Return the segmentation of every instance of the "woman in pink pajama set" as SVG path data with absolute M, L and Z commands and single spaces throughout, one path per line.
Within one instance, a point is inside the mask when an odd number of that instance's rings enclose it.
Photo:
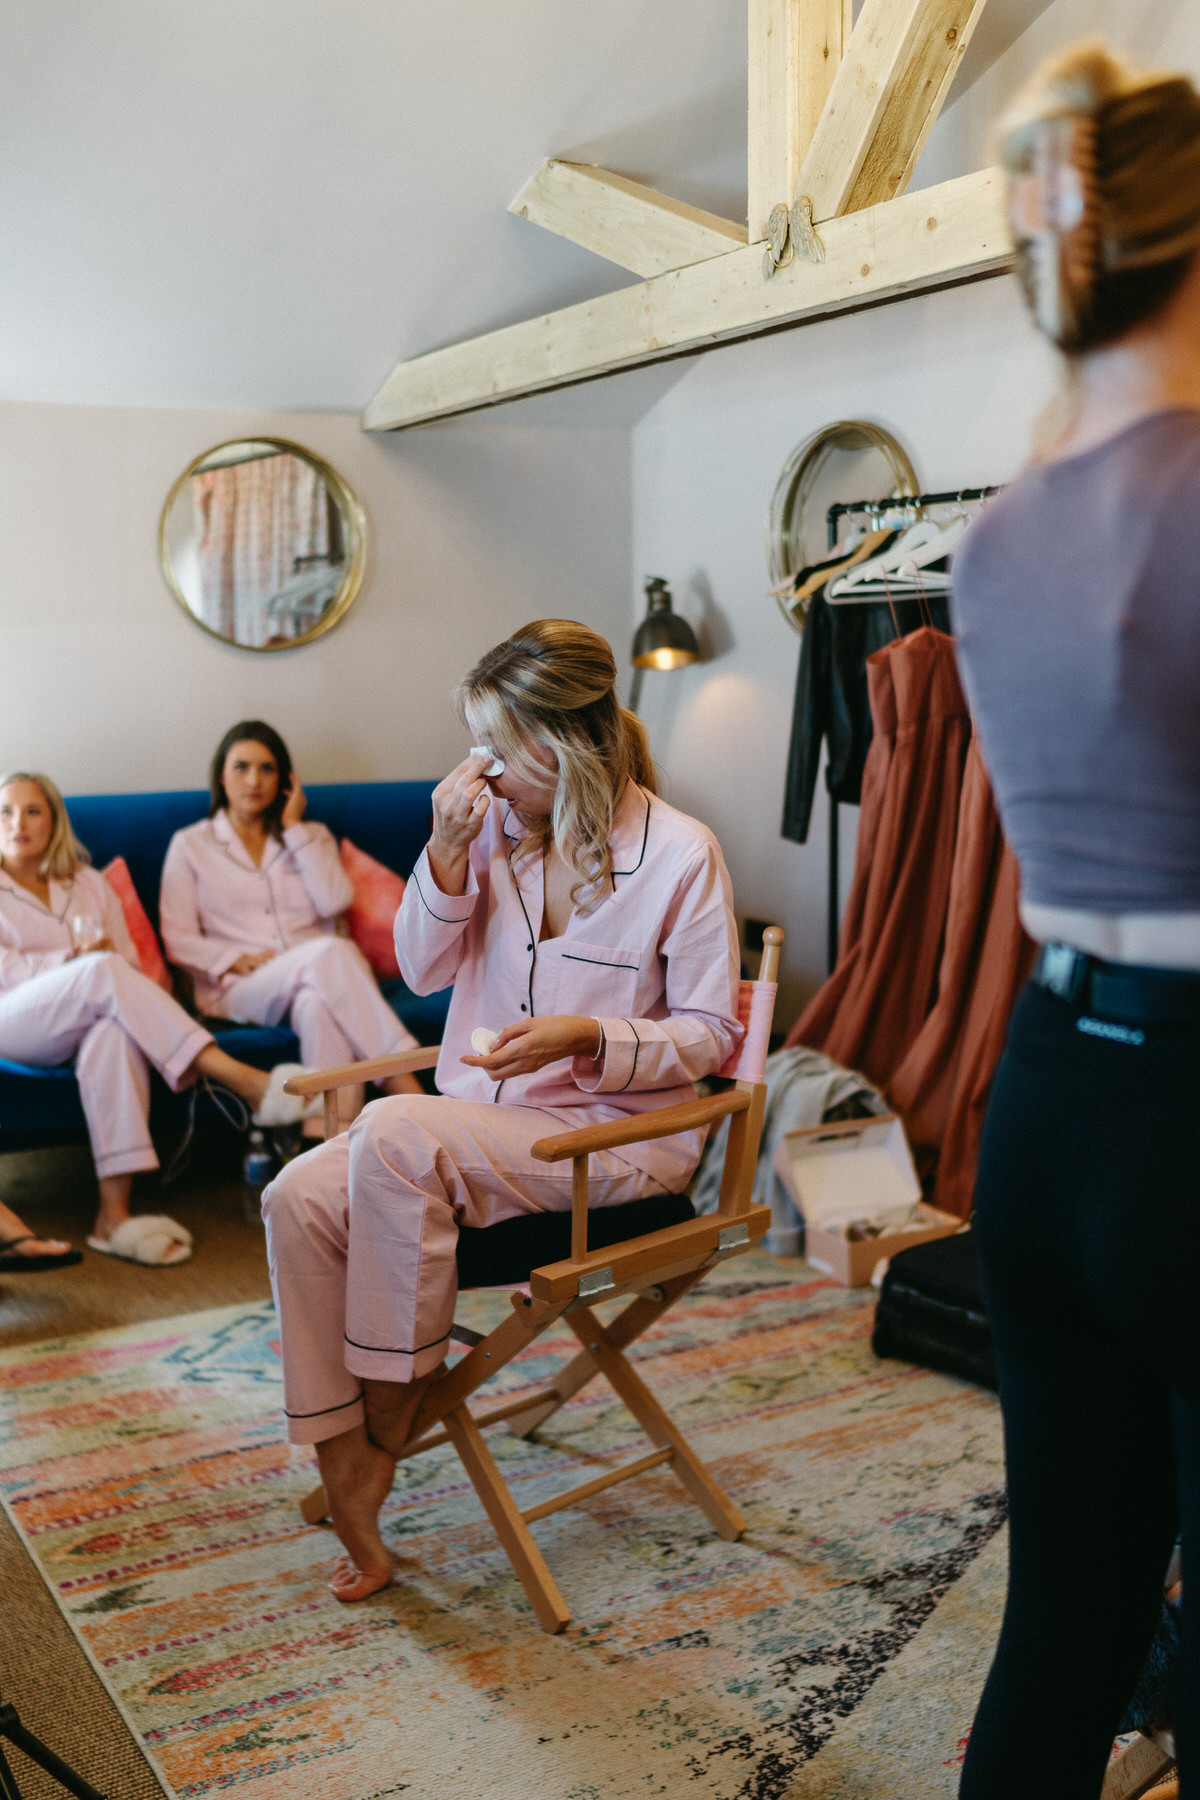
M 159 1166 L 147 1125 L 150 1065 L 177 1091 L 205 1073 L 260 1109 L 272 1090 L 272 1124 L 297 1117 L 301 1106 L 279 1091 L 286 1067 L 273 1078 L 226 1055 L 176 1001 L 141 972 L 118 897 L 101 875 L 86 865 L 86 853 L 74 838 L 58 788 L 45 776 L 21 774 L 0 781 L 0 1056 L 31 1065 L 54 1066 L 73 1058 L 95 1161 L 101 1201 L 90 1246 L 129 1260 L 160 1264 L 183 1262 L 190 1254 L 191 1234 L 164 1215 L 130 1217 L 133 1174 Z M 15 1216 L 0 1208 L 0 1227 L 9 1243 Z
M 409 881 L 396 925 L 397 955 L 406 980 L 419 994 L 454 984 L 437 1076 L 440 1095 L 382 1100 L 366 1108 L 347 1133 L 289 1164 L 264 1195 L 270 1265 L 280 1320 L 289 1439 L 315 1445 L 334 1523 L 346 1551 L 330 1587 L 341 1600 L 361 1599 L 392 1579 L 377 1520 L 423 1389 L 442 1363 L 454 1315 L 457 1228 L 487 1225 L 523 1212 L 570 1208 L 571 1166 L 536 1163 L 529 1148 L 540 1136 L 693 1098 L 693 1081 L 718 1070 L 737 1044 L 738 957 L 729 878 L 718 846 L 706 828 L 658 800 L 643 726 L 615 698 L 615 664 L 607 642 L 582 625 L 549 619 L 526 627 L 482 659 L 457 694 L 468 727 L 490 750 L 472 754 L 434 790 L 434 832 Z M 591 1203 L 608 1205 L 683 1188 L 700 1157 L 701 1131 L 592 1156 Z M 489 1054 L 471 1054 L 471 1031 L 484 1026 L 500 1034 Z
M 241 721 L 226 733 L 212 761 L 210 818 L 174 834 L 163 865 L 159 918 L 168 959 L 192 975 L 198 1011 L 207 1015 L 269 1025 L 290 1021 L 307 1067 L 323 1068 L 415 1047 L 415 1041 L 388 1006 L 365 959 L 352 942 L 336 934 L 338 916 L 350 905 L 354 890 L 341 865 L 336 842 L 325 826 L 303 820 L 306 803 L 283 738 L 263 721 Z M 422 1092 L 414 1076 L 401 1076 L 387 1087 L 388 1092 Z M 324 1135 L 316 1118 L 304 1126 L 311 1135 Z

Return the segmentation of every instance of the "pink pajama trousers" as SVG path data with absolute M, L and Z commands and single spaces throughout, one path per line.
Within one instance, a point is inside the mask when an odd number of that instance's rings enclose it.
M 414 1047 L 416 1042 L 387 1004 L 363 955 L 351 941 L 333 935 L 309 939 L 276 955 L 258 969 L 224 986 L 217 1007 L 221 1016 L 272 1026 L 288 1019 L 300 1043 L 302 1062 L 311 1069 L 329 1068 Z
M 537 1163 L 529 1153 L 533 1141 L 612 1115 L 585 1107 L 549 1110 L 406 1095 L 381 1099 L 366 1107 L 348 1131 L 289 1163 L 263 1195 L 270 1272 L 280 1321 L 288 1438 L 295 1443 L 317 1443 L 360 1424 L 364 1417 L 361 1377 L 405 1383 L 437 1367 L 446 1353 L 457 1291 L 455 1251 L 459 1226 L 482 1227 L 522 1213 L 570 1209 L 573 1165 Z M 614 1152 L 591 1157 L 591 1205 L 615 1204 L 667 1191 L 658 1177 Z M 671 1174 L 682 1188 L 696 1157 L 688 1153 Z M 660 1164 L 670 1140 L 660 1140 L 654 1151 Z
M 89 954 L 37 975 L 0 995 L 0 1056 L 38 1066 L 55 1066 L 73 1059 L 97 1173 L 101 1178 L 159 1167 L 147 1124 L 150 1099 L 149 1066 L 154 1066 L 176 1092 L 195 1057 L 215 1040 L 164 991 L 115 952 Z

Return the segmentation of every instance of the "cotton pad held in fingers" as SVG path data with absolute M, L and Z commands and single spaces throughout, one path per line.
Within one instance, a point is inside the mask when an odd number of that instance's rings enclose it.
M 491 1054 L 499 1040 L 499 1034 L 484 1027 L 478 1027 L 473 1030 L 470 1039 L 472 1051 L 477 1055 L 486 1056 Z
M 497 757 L 493 749 L 487 745 L 472 745 L 470 754 L 484 756 L 489 759 L 488 765 L 482 772 L 485 778 L 494 778 L 503 773 L 505 766 L 504 761 Z

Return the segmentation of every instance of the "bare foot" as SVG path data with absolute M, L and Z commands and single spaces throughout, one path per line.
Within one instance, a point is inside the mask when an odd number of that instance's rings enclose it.
M 360 1600 L 390 1584 L 393 1576 L 392 1562 L 379 1530 L 379 1512 L 391 1489 L 395 1466 L 394 1456 L 368 1439 L 365 1427 L 359 1426 L 317 1445 L 317 1458 L 333 1524 L 347 1554 L 337 1562 L 329 1587 L 337 1599 L 344 1602 Z
M 368 1379 L 364 1380 L 364 1397 L 366 1409 L 366 1427 L 371 1443 L 385 1448 L 395 1459 L 409 1440 L 414 1419 L 427 1389 L 436 1376 L 444 1372 L 445 1365 L 441 1364 L 434 1370 L 408 1383 L 397 1383 Z
M 351 1555 L 347 1554 L 339 1558 L 334 1568 L 334 1573 L 327 1585 L 337 1600 L 343 1603 L 351 1603 L 365 1598 L 391 1584 L 393 1577 L 393 1571 L 390 1559 L 386 1569 L 360 1569 Z

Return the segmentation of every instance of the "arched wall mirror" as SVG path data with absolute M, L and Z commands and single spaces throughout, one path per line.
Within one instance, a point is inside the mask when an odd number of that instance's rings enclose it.
M 788 458 L 773 495 L 767 522 L 767 561 L 774 594 L 784 617 L 796 632 L 803 630 L 805 606 L 794 602 L 791 591 L 792 578 L 806 565 L 814 563 L 833 547 L 826 539 L 826 516 L 830 503 L 872 496 L 916 494 L 919 487 L 915 469 L 900 443 L 885 429 L 866 421 L 838 421 L 810 435 Z
M 164 505 L 159 528 L 160 561 L 167 584 L 186 613 L 206 631 L 228 643 L 254 651 L 280 650 L 303 644 L 327 631 L 348 609 L 361 585 L 365 550 L 365 516 L 357 497 L 333 468 L 312 452 L 289 440 L 268 438 L 225 442 L 194 459 L 175 482 Z

